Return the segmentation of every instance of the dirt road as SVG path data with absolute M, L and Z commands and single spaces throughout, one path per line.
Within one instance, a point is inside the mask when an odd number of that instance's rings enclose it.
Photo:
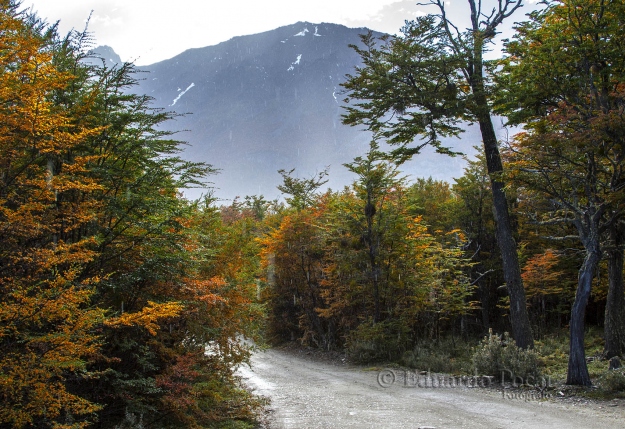
M 625 401 L 617 400 L 602 404 L 551 400 L 537 400 L 529 394 L 493 389 L 460 387 L 450 388 L 430 388 L 418 387 L 417 383 L 406 383 L 398 377 L 394 383 L 391 373 L 382 373 L 380 381 L 388 387 L 381 387 L 379 381 L 380 371 L 311 359 L 293 352 L 272 349 L 254 354 L 251 367 L 240 368 L 240 373 L 255 392 L 271 398 L 266 425 L 271 429 L 344 428 L 427 428 L 445 429 L 466 428 L 494 429 L 523 428 L 567 429 L 596 428 L 625 428 Z

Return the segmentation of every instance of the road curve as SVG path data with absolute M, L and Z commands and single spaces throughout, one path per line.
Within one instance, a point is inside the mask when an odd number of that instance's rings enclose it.
M 270 429 L 367 428 L 505 429 L 514 428 L 556 429 L 625 428 L 625 403 L 621 400 L 600 404 L 588 404 L 536 399 L 526 394 L 513 394 L 509 391 L 468 387 L 442 388 L 424 388 L 410 382 L 406 388 L 399 378 L 390 387 L 381 387 L 378 378 L 380 371 L 316 360 L 288 351 L 272 349 L 255 353 L 251 360 L 251 367 L 240 367 L 239 373 L 254 392 L 269 398 L 271 402 L 268 408 L 266 427 Z M 386 376 L 385 381 L 393 380 Z

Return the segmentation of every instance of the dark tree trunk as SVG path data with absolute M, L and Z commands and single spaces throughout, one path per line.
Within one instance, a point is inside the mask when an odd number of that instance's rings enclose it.
M 473 94 L 474 112 L 478 120 L 484 147 L 487 169 L 490 176 L 497 234 L 497 240 L 501 255 L 505 280 L 510 300 L 510 316 L 513 336 L 517 346 L 524 349 L 533 348 L 534 344 L 527 308 L 525 292 L 522 281 L 516 242 L 513 235 L 513 230 L 503 183 L 500 176 L 503 171 L 503 167 L 499 150 L 497 138 L 492 121 L 490 108 L 488 102 L 484 85 L 483 64 L 484 35 L 479 29 L 475 1 L 470 1 L 473 13 L 472 17 L 474 29 L 474 46 L 468 74 Z
M 380 287 L 379 281 L 380 281 L 378 261 L 379 247 L 379 237 L 374 231 L 374 216 L 376 212 L 375 206 L 372 197 L 371 193 L 368 188 L 367 195 L 367 202 L 364 210 L 367 223 L 367 232 L 366 241 L 368 248 L 369 262 L 371 266 L 371 279 L 373 287 L 374 307 L 373 324 L 379 322 L 381 318 Z
M 504 184 L 498 176 L 502 173 L 503 169 L 494 128 L 489 113 L 478 118 L 484 146 L 488 172 L 490 176 L 497 233 L 497 240 L 502 259 L 504 276 L 510 299 L 510 314 L 513 336 L 517 346 L 524 349 L 533 348 L 533 337 L 527 309 L 525 292 L 521 278 L 521 273 L 518 258 L 516 241 L 514 240 L 506 195 L 504 191 Z
M 586 307 L 591 293 L 592 281 L 601 257 L 601 252 L 599 244 L 599 238 L 595 234 L 586 244 L 586 255 L 582 266 L 579 271 L 578 280 L 578 286 L 574 302 L 571 313 L 570 330 L 570 351 L 566 384 L 575 385 L 590 386 L 591 382 L 585 357 L 584 340 L 584 323 Z
M 625 293 L 623 277 L 624 253 L 622 246 L 624 241 L 624 232 L 620 226 L 614 226 L 611 231 L 613 247 L 608 252 L 609 289 L 606 302 L 604 332 L 605 339 L 604 356 L 607 359 L 625 354 Z
M 487 284 L 480 284 L 478 287 L 481 305 L 481 311 L 483 328 L 487 331 L 491 328 L 490 321 L 490 316 L 489 312 L 490 304 L 490 292 L 488 288 Z

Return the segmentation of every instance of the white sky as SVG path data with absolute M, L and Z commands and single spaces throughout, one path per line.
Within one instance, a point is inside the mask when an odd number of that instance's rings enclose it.
M 83 30 L 89 14 L 93 11 L 89 27 L 96 40 L 96 45 L 109 45 L 120 55 L 123 61 L 133 61 L 138 65 L 146 65 L 170 58 L 187 49 L 214 45 L 236 36 L 258 33 L 300 21 L 306 21 L 314 23 L 327 22 L 341 24 L 351 27 L 367 27 L 381 32 L 396 33 L 406 20 L 412 20 L 425 9 L 416 5 L 417 0 L 184 0 L 23 0 L 22 7 L 27 8 L 31 7 L 50 23 L 60 20 L 61 35 L 72 29 Z M 449 0 L 451 13 L 466 9 L 466 0 Z M 515 18 L 522 19 L 523 15 L 519 13 Z

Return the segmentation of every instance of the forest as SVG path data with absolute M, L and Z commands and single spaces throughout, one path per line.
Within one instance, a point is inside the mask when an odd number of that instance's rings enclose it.
M 182 189 L 203 186 L 216 171 L 210 165 L 185 161 L 180 155 L 185 144 L 158 126 L 175 115 L 152 107 L 150 97 L 132 92 L 139 77 L 132 63 L 109 68 L 89 56 L 93 41 L 87 31 L 64 34 L 15 0 L 0 0 L 0 428 L 252 428 L 265 402 L 247 390 L 236 372 L 256 348 L 288 342 L 344 354 L 353 363 L 391 362 L 410 367 L 452 373 L 473 372 L 496 376 L 504 370 L 522 377 L 549 374 L 572 386 L 600 385 L 615 395 L 625 391 L 623 369 L 608 370 L 607 360 L 625 355 L 625 295 L 623 278 L 625 239 L 625 2 L 621 0 L 553 0 L 516 25 L 514 37 L 506 41 L 500 59 L 485 59 L 501 24 L 522 6 L 522 1 L 502 0 L 492 12 L 471 0 L 471 24 L 466 31 L 448 19 L 443 0 L 427 1 L 438 12 L 408 21 L 398 36 L 362 36 L 364 48 L 354 47 L 364 63 L 346 79 L 344 124 L 362 127 L 374 133 L 368 152 L 344 165 L 354 176 L 353 184 L 338 191 L 324 188 L 330 169 L 302 178 L 293 170 L 281 170 L 283 200 L 268 201 L 261 195 L 247 196 L 223 205 L 209 195 L 195 202 L 183 198 Z M 470 142 L 480 153 L 452 183 L 425 178 L 408 179 L 400 172 L 402 164 L 428 146 L 450 156 L 463 156 L 442 144 L 442 137 L 461 136 L 467 122 L 479 126 L 483 142 Z M 493 131 L 495 114 L 522 131 L 502 138 Z

